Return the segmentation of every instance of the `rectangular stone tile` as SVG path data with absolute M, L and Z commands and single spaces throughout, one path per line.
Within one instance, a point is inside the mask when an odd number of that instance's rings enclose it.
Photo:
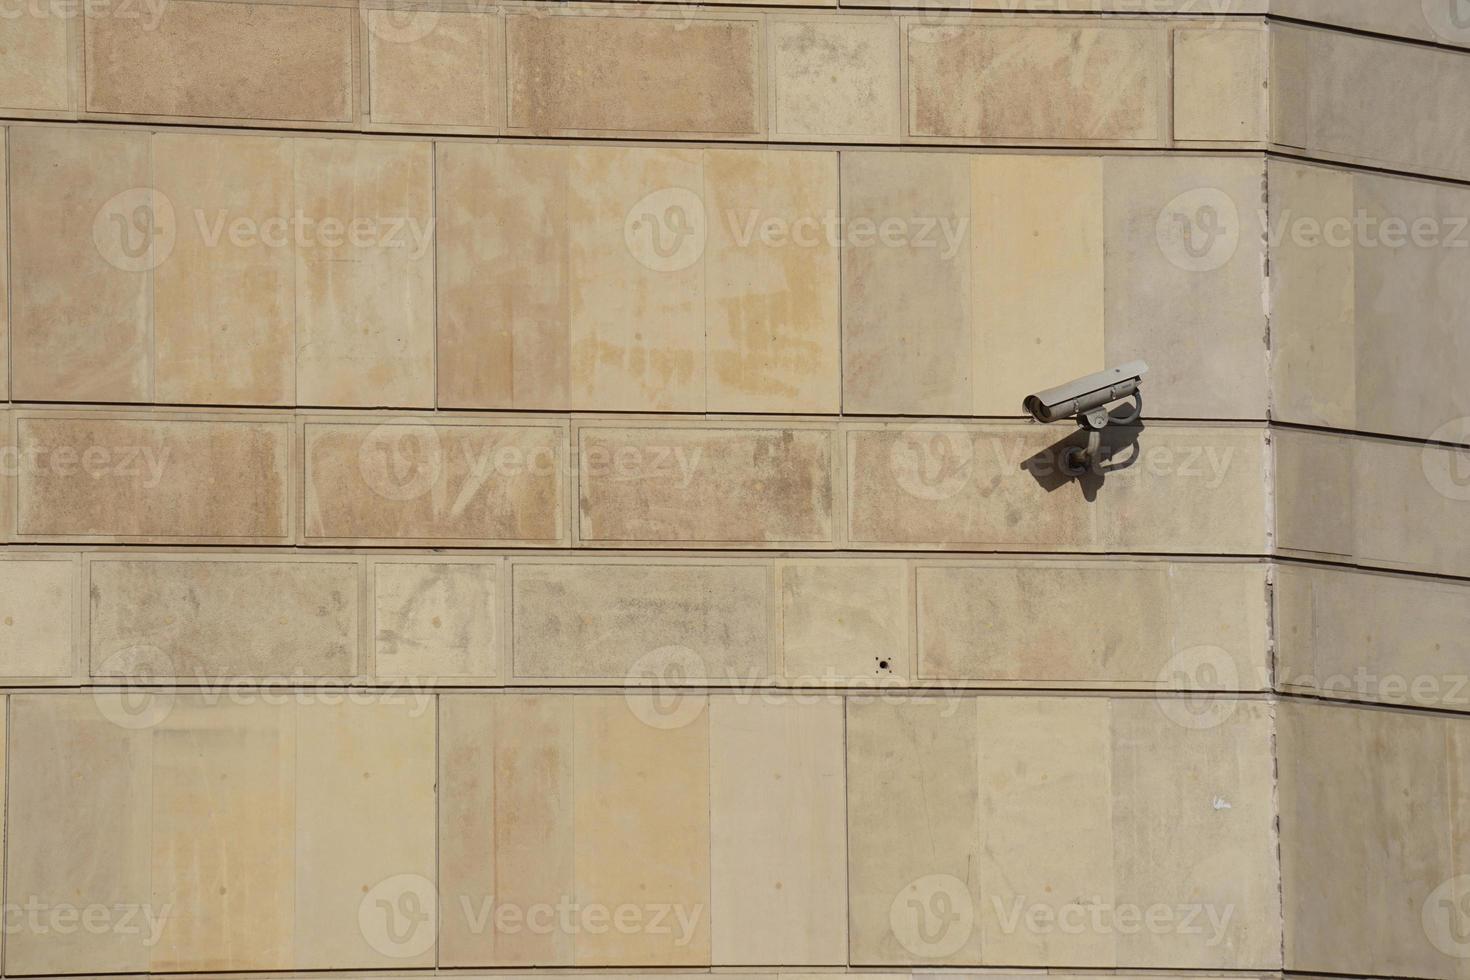
M 291 433 L 289 422 L 268 417 L 228 420 L 173 417 L 148 419 L 78 415 L 69 417 L 18 417 L 19 451 L 26 456 L 18 482 L 19 510 L 18 535 L 150 541 L 222 540 L 280 542 L 290 537 L 288 492 Z
M 1280 967 L 1281 922 L 1277 853 L 1273 743 L 1274 725 L 1270 706 L 1262 702 L 1224 700 L 1190 710 L 1180 702 L 1120 698 L 1113 702 L 1112 781 L 1117 900 L 1121 905 L 1174 910 L 1176 928 L 1117 931 L 1118 965 L 1190 969 L 1271 969 Z M 1183 927 L 1178 916 L 1194 915 L 1198 930 Z
M 296 248 L 297 398 L 300 404 L 361 407 L 432 407 L 434 403 L 434 316 L 433 155 L 430 143 L 352 139 L 303 139 L 295 142 L 295 204 L 316 233 Z
M 200 558 L 187 560 L 132 560 L 96 559 L 89 563 L 89 645 L 91 674 L 95 677 L 178 677 L 197 682 L 211 677 L 350 677 L 357 671 L 359 562 L 349 558 L 336 561 L 247 561 Z
M 711 226 L 705 254 L 705 330 L 707 341 L 707 411 L 837 415 L 841 407 L 839 241 L 828 231 L 839 217 L 838 158 L 835 153 L 711 149 L 704 152 L 704 193 Z
M 677 966 L 710 962 L 710 725 L 703 695 L 686 700 L 692 716 L 661 714 L 651 697 L 579 696 L 575 703 L 574 766 L 574 844 L 577 903 L 615 910 L 620 906 L 667 907 L 672 928 L 658 933 L 651 929 L 631 933 L 582 931 L 574 937 L 575 963 L 580 967 L 657 963 Z
M 288 139 L 161 133 L 153 136 L 154 188 L 173 205 L 176 227 L 173 249 L 154 274 L 154 364 L 156 401 L 167 403 L 200 404 L 290 405 L 295 403 L 295 363 L 294 250 L 291 229 L 293 147 Z
M 479 131 L 499 132 L 504 123 L 504 19 L 493 11 L 456 12 L 433 10 L 405 11 L 390 9 L 366 9 L 370 123 L 374 128 L 463 127 Z
M 1263 161 L 1241 157 L 1173 156 L 1110 157 L 1105 164 L 1106 305 L 1105 358 L 1110 365 L 1145 359 L 1151 368 L 1144 388 L 1146 418 L 1261 419 L 1266 417 L 1267 381 L 1265 246 L 1260 221 L 1265 179 Z
M 440 698 L 440 897 L 442 914 L 440 960 L 443 966 L 570 966 L 574 931 L 567 930 L 553 909 L 573 894 L 573 695 L 447 695 Z
M 843 255 L 843 410 L 852 414 L 966 415 L 973 409 L 971 345 L 971 198 L 973 178 L 971 161 L 960 155 L 868 152 L 841 153 L 841 197 L 845 229 Z M 879 240 L 878 230 L 897 220 L 908 234 L 899 245 Z
M 1154 141 L 1166 138 L 1168 34 L 1164 27 L 1146 23 L 1101 26 L 1080 22 L 918 18 L 904 21 L 908 79 L 906 135 L 915 139 L 1059 141 Z M 973 98 L 955 99 L 956 91 L 975 93 Z
M 580 540 L 591 543 L 654 541 L 727 544 L 821 543 L 833 539 L 832 430 L 814 428 L 600 428 L 579 428 L 580 506 Z
M 18 466 L 0 467 L 0 540 L 7 541 L 12 540 L 15 532 Z M 16 451 L 17 445 L 14 414 L 7 409 L 0 409 L 0 453 L 9 460 Z
M 71 677 L 75 669 L 79 620 L 80 570 L 76 558 L 61 555 L 28 557 L 17 554 L 0 560 L 0 677 L 11 679 Z
M 737 16 L 708 17 L 688 14 L 624 16 L 565 15 L 540 12 L 507 17 L 509 128 L 538 132 L 598 132 L 757 135 L 763 131 L 760 97 L 762 28 L 759 20 Z
M 498 584 L 501 574 L 499 561 L 458 563 L 424 562 L 376 562 L 373 571 L 375 606 L 375 676 L 409 678 L 420 684 L 441 683 L 458 679 L 497 677 L 503 642 Z
M 1167 688 L 1179 686 L 1173 668 L 1192 666 L 1208 652 L 1220 675 L 1209 686 L 1218 689 L 1262 690 L 1267 686 L 1268 643 L 1266 574 L 1264 565 L 1109 561 L 1105 563 L 1042 562 L 920 565 L 917 571 L 919 677 L 1066 686 L 1088 684 Z
M 1365 563 L 1443 574 L 1470 575 L 1470 500 L 1466 450 L 1354 437 L 1349 440 L 1353 461 L 1354 554 Z
M 46 113 L 69 114 L 75 110 L 72 85 L 72 50 L 77 19 L 75 15 L 66 16 L 65 8 L 38 5 L 14 8 L 0 24 L 0 49 L 6 56 L 0 63 L 0 107 L 25 113 Z
M 632 677 L 662 678 L 664 669 L 676 665 L 690 681 L 745 682 L 768 676 L 772 628 L 770 622 L 770 569 L 764 564 L 708 564 L 661 562 L 538 563 L 527 559 L 512 566 L 513 657 L 517 678 L 592 678 L 624 681 Z
M 775 17 L 767 20 L 771 134 L 773 139 L 860 142 L 898 142 L 901 130 L 899 19 L 807 16 Z
M 1267 72 L 1268 34 L 1260 23 L 1228 28 L 1214 24 L 1204 29 L 1175 29 L 1173 45 L 1174 81 L 1174 139 L 1200 141 L 1255 142 L 1267 140 Z
M 555 425 L 461 425 L 406 422 L 383 424 L 309 422 L 305 427 L 305 528 L 308 539 L 357 539 L 559 543 L 564 537 L 565 428 Z
M 1022 402 L 1029 394 L 1104 369 L 1104 163 L 1101 157 L 1046 157 L 1026 155 L 980 155 L 973 157 L 972 215 L 973 219 L 972 283 L 974 312 L 972 350 L 973 405 L 969 415 L 1022 415 Z
M 1284 690 L 1325 693 L 1332 697 L 1463 711 L 1470 710 L 1470 676 L 1465 665 L 1470 662 L 1470 596 L 1462 583 L 1288 564 L 1277 567 L 1276 613 L 1279 678 Z
M 0 400 L 8 400 L 10 396 L 10 325 L 9 255 L 10 223 L 8 211 L 9 156 L 6 146 L 7 130 L 0 127 L 0 157 L 6 161 L 5 173 L 0 175 L 0 227 L 7 231 L 0 239 L 0 305 L 4 305 L 0 312 Z
M 813 703 L 712 697 L 709 704 L 711 893 L 712 957 L 717 964 L 843 964 L 847 963 L 844 702 L 835 696 Z
M 30 400 L 139 402 L 151 399 L 151 269 L 171 244 L 174 218 L 150 190 L 150 155 L 148 134 L 27 125 L 10 129 L 11 398 Z
M 909 677 L 910 587 L 906 561 L 841 561 L 821 559 L 812 561 L 790 560 L 777 563 L 781 615 L 782 676 L 804 684 L 842 682 L 859 679 L 905 680 Z
M 263 3 L 222 3 L 199 0 L 172 0 L 143 19 L 89 13 L 86 20 L 86 110 L 90 113 L 329 123 L 348 123 L 355 117 L 353 33 L 357 24 L 357 13 L 348 7 Z
M 295 908 L 296 968 L 414 968 L 435 964 L 433 917 L 415 919 L 405 915 L 411 908 L 432 909 L 436 859 L 436 721 L 433 697 L 420 693 L 384 696 L 369 703 L 306 703 L 298 711 Z M 401 918 L 389 921 L 390 909 Z
M 1272 431 L 1275 528 L 1275 545 L 1286 553 L 1303 553 L 1307 556 L 1351 557 L 1355 549 L 1355 506 L 1353 463 L 1353 446 L 1347 438 L 1291 429 L 1276 429 Z
M 437 144 L 436 182 L 438 405 L 451 408 L 505 408 L 566 410 L 571 404 L 568 388 L 572 273 L 570 250 L 569 204 L 572 149 L 560 146 L 444 142 Z

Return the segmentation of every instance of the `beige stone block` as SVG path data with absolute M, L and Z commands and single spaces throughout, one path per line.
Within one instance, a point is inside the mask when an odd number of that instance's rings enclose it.
M 580 540 L 599 543 L 651 541 L 767 544 L 831 542 L 833 538 L 832 430 L 816 428 L 606 428 L 589 426 L 579 429 L 579 468 Z
M 174 417 L 153 419 L 104 417 L 95 415 L 17 418 L 18 446 L 25 459 L 18 481 L 19 513 L 18 534 L 30 536 L 161 541 L 215 540 L 280 542 L 290 537 L 288 492 L 292 435 L 288 422 L 254 416 L 249 421 Z
M 298 711 L 295 908 L 296 968 L 410 968 L 434 965 L 437 922 L 433 907 L 436 860 L 436 721 L 434 697 L 421 693 L 384 695 L 370 703 L 306 703 Z
M 179 677 L 196 683 L 207 678 L 351 677 L 357 668 L 359 567 L 357 561 L 246 561 L 200 558 L 188 560 L 94 560 L 89 563 L 89 643 L 91 675 L 95 677 Z
M 151 398 L 151 269 L 173 240 L 174 217 L 151 192 L 149 138 L 145 133 L 29 126 L 11 128 L 10 134 L 11 396 L 16 399 L 115 402 L 144 402 Z
M 830 683 L 861 679 L 907 679 L 909 675 L 910 593 L 908 566 L 904 561 L 851 562 L 827 560 L 778 562 L 777 571 L 781 606 L 783 677 L 803 683 Z
M 704 152 L 704 189 L 710 234 L 705 260 L 705 325 L 708 367 L 707 409 L 712 412 L 837 414 L 841 409 L 839 243 L 828 231 L 839 215 L 838 160 L 836 153 L 711 149 Z
M 375 676 L 410 678 L 423 685 L 458 678 L 490 678 L 499 674 L 501 635 L 498 585 L 500 563 L 448 563 L 378 562 L 374 566 L 375 612 Z
M 973 157 L 972 281 L 974 314 L 972 349 L 973 405 L 969 415 L 1018 415 L 1028 394 L 1104 369 L 1104 163 L 1101 157 L 1046 157 L 1023 155 L 983 155 Z
M 0 24 L 0 94 L 0 105 L 7 109 L 34 112 L 69 113 L 75 109 L 72 87 L 71 51 L 73 47 L 75 16 L 65 16 L 65 8 L 38 5 L 16 8 Z
M 1269 85 L 1271 140 L 1276 143 L 1304 151 L 1310 141 L 1311 89 L 1308 63 L 1311 31 L 1291 29 L 1282 24 L 1272 23 L 1269 34 L 1270 52 Z
M 440 698 L 440 899 L 443 912 L 440 959 L 443 966 L 570 966 L 574 933 L 564 928 L 555 914 L 548 923 L 538 909 L 569 900 L 574 891 L 573 816 L 574 697 L 542 694 L 538 695 L 448 695 Z M 535 918 L 536 930 L 529 929 L 525 917 Z M 500 909 L 512 910 L 497 920 Z
M 566 410 L 571 404 L 568 388 L 572 282 L 570 205 L 572 149 L 559 146 L 443 142 L 436 145 L 436 220 L 438 293 L 437 364 L 438 405 L 453 408 L 505 408 Z
M 1260 24 L 1238 28 L 1214 25 L 1205 29 L 1176 29 L 1174 33 L 1174 138 L 1180 140 L 1258 142 L 1267 139 L 1267 32 Z
M 512 613 L 515 674 L 520 678 L 592 678 L 622 681 L 644 677 L 666 678 L 666 670 L 678 669 L 688 681 L 748 682 L 768 676 L 771 641 L 769 568 L 763 564 L 707 564 L 660 562 L 539 563 L 529 560 L 515 562 L 512 572 Z
M 575 703 L 574 766 L 574 844 L 577 903 L 615 910 L 620 906 L 669 906 L 675 925 L 665 932 L 580 932 L 574 937 L 575 961 L 578 967 L 656 963 L 671 965 L 709 963 L 711 954 L 710 724 L 707 709 L 680 725 L 648 723 L 658 716 L 650 696 L 579 696 Z
M 352 8 L 298 4 L 202 2 L 198 0 L 172 0 L 143 17 L 129 18 L 89 12 L 86 21 L 86 109 L 89 113 L 217 118 L 262 121 L 349 123 L 355 118 L 353 33 L 358 19 Z
M 428 142 L 351 139 L 304 139 L 295 142 L 295 203 L 314 233 L 296 249 L 297 397 L 301 404 L 361 407 L 432 407 L 434 403 L 434 324 L 433 151 Z
M 1207 684 L 1211 689 L 1258 690 L 1266 687 L 1268 655 L 1268 607 L 1264 565 L 1109 561 L 1105 563 L 1046 562 L 921 565 L 917 570 L 919 676 L 924 679 L 1021 683 L 1052 686 L 1106 685 L 1153 688 L 1176 686 L 1173 669 L 1207 664 L 1219 674 Z
M 74 673 L 77 647 L 80 579 L 77 560 L 64 556 L 38 556 L 34 559 L 17 554 L 0 560 L 0 676 L 8 679 L 69 677 Z
M 1264 166 L 1260 158 L 1170 156 L 1110 157 L 1105 164 L 1106 252 L 1106 362 L 1113 365 L 1143 358 L 1151 365 L 1145 393 L 1145 418 L 1265 419 L 1268 392 L 1265 247 L 1260 219 L 1264 190 Z
M 1276 523 L 1275 539 L 1277 547 L 1286 552 L 1300 552 L 1337 557 L 1352 556 L 1355 546 L 1355 495 L 1353 491 L 1353 448 L 1349 439 L 1291 429 L 1275 429 L 1271 436 L 1274 450 L 1273 471 Z
M 704 411 L 706 402 L 705 273 L 704 256 L 709 234 L 704 217 L 704 153 L 695 149 L 586 147 L 571 151 L 569 187 L 577 189 L 568 202 L 569 351 L 571 408 L 592 411 Z M 604 36 L 595 42 L 605 51 L 617 41 Z M 545 23 L 570 22 L 581 18 L 548 17 Z M 660 65 L 657 54 L 650 49 L 641 55 Z M 665 91 L 687 91 L 683 80 Z M 643 25 L 662 23 L 645 18 Z
M 1272 394 L 1275 417 L 1291 422 L 1353 429 L 1357 422 L 1355 381 L 1356 367 L 1355 249 L 1352 231 L 1339 223 L 1351 219 L 1355 209 L 1354 176 L 1347 172 L 1283 161 L 1270 161 L 1268 172 L 1274 243 L 1271 249 L 1272 347 Z
M 0 174 L 0 226 L 8 230 L 0 244 L 0 303 L 4 303 L 0 315 L 0 400 L 8 400 L 10 396 L 10 318 L 9 261 L 8 250 L 10 222 L 8 212 L 8 187 L 9 157 L 6 147 L 7 131 L 0 127 L 0 154 L 7 162 L 4 174 Z M 3 493 L 0 493 L 0 502 L 4 502 Z
M 759 135 L 763 130 L 760 96 L 762 31 L 760 21 L 746 17 L 679 14 L 622 16 L 539 13 L 509 15 L 507 22 L 509 127 L 543 133 L 571 131 L 596 132 Z
M 971 306 L 971 198 L 973 178 L 971 161 L 960 155 L 845 151 L 841 156 L 841 199 L 845 226 L 843 256 L 843 411 L 864 414 L 964 415 L 972 411 Z M 877 230 L 896 219 L 907 233 L 898 246 L 880 240 Z
M 1021 21 L 999 19 L 951 20 L 930 18 L 905 21 L 908 82 L 907 136 L 921 139 L 1128 142 L 1156 141 L 1166 137 L 1168 37 L 1165 28 L 1144 22 L 1101 26 L 1094 23 Z M 958 91 L 974 93 L 974 98 L 955 99 Z
M 497 131 L 503 126 L 505 106 L 503 72 L 504 28 L 498 13 L 416 10 L 406 15 L 402 9 L 365 9 L 369 70 L 370 123 L 389 127 L 448 126 Z
M 1280 16 L 1369 32 L 1448 44 L 1465 44 L 1470 40 L 1460 31 L 1451 29 L 1455 23 L 1450 19 L 1456 9 L 1450 2 L 1437 7 L 1438 0 L 1432 0 L 1422 5 L 1382 3 L 1377 0 L 1270 0 L 1270 12 Z M 1430 20 L 1437 20 L 1443 31 L 1438 33 Z
M 15 532 L 18 467 L 0 467 L 0 540 L 11 541 Z M 14 414 L 7 409 L 0 410 L 0 452 L 6 459 L 10 459 L 17 449 Z
M 1467 450 L 1356 437 L 1348 439 L 1353 458 L 1353 506 L 1356 558 L 1371 564 L 1461 576 L 1470 575 L 1470 481 L 1467 477 Z
M 429 424 L 425 420 L 399 419 L 379 424 L 309 422 L 305 427 L 306 536 L 315 539 L 372 539 L 559 543 L 564 535 L 565 429 L 557 425 L 475 425 Z
M 173 206 L 176 226 L 173 249 L 154 274 L 154 364 L 156 400 L 165 403 L 200 404 L 291 405 L 295 400 L 295 320 L 292 173 L 292 142 L 282 139 L 237 136 L 160 133 L 153 136 L 153 179 L 156 192 Z
M 711 698 L 709 706 L 710 838 L 712 959 L 718 964 L 749 965 L 788 963 L 840 965 L 847 963 L 846 812 L 843 699 L 834 696 L 812 703 L 724 697 Z
M 770 81 L 772 138 L 821 141 L 898 142 L 901 130 L 900 34 L 898 18 L 805 17 L 773 18 L 767 21 Z
M 1117 956 L 1119 965 L 1151 964 L 1173 969 L 1271 969 L 1280 967 L 1281 921 L 1274 797 L 1273 719 L 1271 706 L 1257 701 L 1220 701 L 1213 713 L 1181 716 L 1169 710 L 1167 702 L 1120 698 L 1113 703 L 1112 790 L 1117 901 L 1122 905 L 1198 910 L 1199 929 L 1117 931 Z

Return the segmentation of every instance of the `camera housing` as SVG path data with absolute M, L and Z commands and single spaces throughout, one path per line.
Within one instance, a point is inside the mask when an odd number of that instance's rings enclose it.
M 1149 365 L 1139 360 L 1102 371 L 1027 397 L 1022 408 L 1038 422 L 1051 423 L 1073 419 L 1089 433 L 1087 448 L 1074 451 L 1080 463 L 1089 464 L 1097 457 L 1101 441 L 1100 432 L 1110 424 L 1128 425 L 1137 422 L 1142 412 L 1141 384 Z M 1135 400 L 1131 414 L 1115 416 L 1109 411 L 1108 406 L 1128 398 Z

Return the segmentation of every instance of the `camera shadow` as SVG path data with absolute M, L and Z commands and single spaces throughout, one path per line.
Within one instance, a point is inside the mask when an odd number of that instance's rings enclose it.
M 1080 428 L 1021 462 L 1020 468 L 1029 473 L 1046 492 L 1051 493 L 1073 483 L 1077 484 L 1088 502 L 1094 502 L 1108 474 L 1130 468 L 1140 457 L 1139 440 L 1146 426 L 1140 420 L 1127 425 L 1112 424 L 1099 432 L 1099 448 L 1095 459 L 1083 462 L 1089 440 L 1089 431 Z

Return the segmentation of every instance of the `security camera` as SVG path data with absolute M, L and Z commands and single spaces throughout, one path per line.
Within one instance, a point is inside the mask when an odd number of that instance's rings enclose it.
M 1100 432 L 1110 424 L 1130 425 L 1140 418 L 1142 409 L 1141 382 L 1149 367 L 1142 361 L 1136 361 L 1096 373 L 1049 390 L 1028 396 L 1023 403 L 1024 410 L 1039 422 L 1050 423 L 1073 419 L 1089 433 L 1087 449 L 1077 453 L 1086 464 L 1096 458 L 1100 445 Z M 1129 398 L 1134 402 L 1131 413 L 1115 416 L 1107 409 L 1110 404 Z

